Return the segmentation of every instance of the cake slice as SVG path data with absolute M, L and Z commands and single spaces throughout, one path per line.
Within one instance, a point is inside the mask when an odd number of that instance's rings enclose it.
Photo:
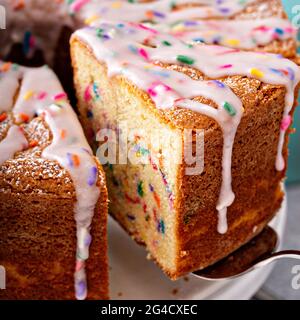
M 176 279 L 188 272 L 206 267 L 225 257 L 259 233 L 279 210 L 283 197 L 281 184 L 286 168 L 288 134 L 296 101 L 300 76 L 299 67 L 289 60 L 273 54 L 245 52 L 220 46 L 192 45 L 182 42 L 176 38 L 140 24 L 130 23 L 103 23 L 94 28 L 87 28 L 76 31 L 71 40 L 71 52 L 79 109 L 83 125 L 92 142 L 96 138 L 100 146 L 97 153 L 105 167 L 110 200 L 110 213 L 136 241 L 145 245 L 150 255 L 171 279 Z
M 54 73 L 48 67 L 34 68 L 26 68 L 15 64 L 0 62 L 0 248 L 0 265 L 6 269 L 6 290 L 0 290 L 0 299 L 108 299 L 107 233 L 107 192 L 104 173 L 100 164 L 92 154 L 76 115 L 69 104 L 67 97 Z

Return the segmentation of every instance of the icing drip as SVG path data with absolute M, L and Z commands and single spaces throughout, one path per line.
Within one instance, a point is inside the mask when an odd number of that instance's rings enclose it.
M 77 228 L 77 237 L 76 268 L 74 276 L 75 280 L 76 299 L 85 299 L 87 295 L 87 289 L 85 269 L 85 262 L 88 258 L 89 254 L 89 246 L 91 242 L 90 229 L 91 222 L 94 214 L 94 209 L 99 197 L 99 189 L 96 185 L 98 177 L 98 170 L 90 148 L 86 140 L 82 129 L 74 112 L 68 102 L 65 94 L 54 73 L 49 68 L 43 67 L 34 69 L 22 68 L 20 67 L 16 70 L 11 70 L 5 73 L 3 78 L 1 78 L 0 83 L 4 83 L 7 85 L 0 87 L 0 100 L 7 95 L 11 97 L 15 95 L 17 89 L 14 83 L 22 81 L 18 97 L 14 107 L 10 107 L 17 121 L 22 122 L 25 114 L 28 121 L 36 115 L 43 116 L 51 131 L 53 136 L 52 143 L 42 151 L 42 157 L 46 159 L 57 161 L 61 166 L 67 170 L 71 177 L 74 184 L 77 200 L 74 210 Z M 10 158 L 13 157 L 14 152 L 21 150 L 24 146 L 24 142 L 18 126 L 11 127 L 7 136 L 0 144 L 0 152 L 1 158 L 4 153 Z M 5 81 L 14 77 L 15 81 Z M 4 109 L 7 110 L 8 103 Z M 4 152 L 9 149 L 9 153 Z
M 234 202 L 234 195 L 231 185 L 231 165 L 232 151 L 236 132 L 242 116 L 243 110 L 241 102 L 237 96 L 223 83 L 217 80 L 205 81 L 196 81 L 182 73 L 153 65 L 154 61 L 175 64 L 180 62 L 198 69 L 210 78 L 215 79 L 228 76 L 239 75 L 256 78 L 263 82 L 286 86 L 286 105 L 284 113 L 289 114 L 294 102 L 294 90 L 300 79 L 300 70 L 293 62 L 273 54 L 243 52 L 219 46 L 190 46 L 176 38 L 141 25 L 130 23 L 120 23 L 116 24 L 104 23 L 95 28 L 87 28 L 77 31 L 74 36 L 79 38 L 91 48 L 97 58 L 106 63 L 109 75 L 122 75 L 131 81 L 137 86 L 148 93 L 157 107 L 163 109 L 178 106 L 198 112 L 216 120 L 223 132 L 222 183 L 217 208 L 219 215 L 219 232 L 224 233 L 227 229 L 226 214 L 227 208 Z M 212 100 L 218 105 L 217 109 L 191 99 L 197 96 L 202 96 Z M 282 144 L 278 146 L 278 159 L 282 154 Z M 146 42 L 151 46 L 144 46 Z
M 5 161 L 10 159 L 13 158 L 14 154 L 17 152 L 27 148 L 28 147 L 28 143 L 20 127 L 13 125 L 14 126 L 10 127 L 6 136 L 0 143 L 0 165 L 2 165 Z

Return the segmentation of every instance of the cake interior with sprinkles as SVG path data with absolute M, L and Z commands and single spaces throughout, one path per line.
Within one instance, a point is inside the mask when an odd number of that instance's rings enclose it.
M 171 279 L 175 279 L 189 272 L 209 266 L 229 254 L 248 241 L 263 229 L 279 209 L 283 198 L 281 183 L 285 173 L 287 155 L 288 131 L 296 103 L 300 74 L 299 67 L 293 62 L 279 55 L 262 52 L 250 52 L 214 45 L 189 44 L 171 35 L 138 23 L 108 22 L 76 31 L 71 40 L 71 52 L 79 110 L 87 135 L 92 127 L 100 146 L 98 157 L 105 159 L 105 148 L 110 152 L 105 136 L 110 140 L 115 132 L 120 138 L 119 143 L 127 147 L 128 161 L 125 165 L 121 152 L 106 158 L 108 164 L 106 168 L 111 214 L 137 242 L 145 244 L 150 255 Z M 193 156 L 199 146 L 204 155 L 203 166 L 195 161 L 191 164 L 186 149 L 189 139 Z M 95 96 L 95 87 L 101 96 Z M 154 132 L 159 132 L 159 136 L 152 136 Z
M 55 74 L 47 67 L 27 68 L 11 63 L 0 62 L 0 240 L 0 264 L 6 269 L 6 290 L 0 290 L 0 299 L 108 299 L 107 231 L 107 192 L 104 174 L 101 165 L 92 154 L 76 115 L 69 104 L 68 99 Z

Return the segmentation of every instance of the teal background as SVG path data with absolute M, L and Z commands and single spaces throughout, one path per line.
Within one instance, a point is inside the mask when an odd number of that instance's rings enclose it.
M 300 106 L 296 109 L 294 126 L 297 130 L 296 133 L 290 136 L 290 148 L 289 167 L 287 175 L 288 177 L 288 183 L 296 182 L 300 183 Z M 286 11 L 290 18 L 294 17 L 293 16 L 292 11 L 292 7 L 296 5 L 300 5 L 300 0 L 282 0 Z M 299 34 L 298 34 L 298 38 L 300 41 Z M 300 97 L 298 101 L 300 103 Z M 297 51 L 300 52 L 300 50 Z

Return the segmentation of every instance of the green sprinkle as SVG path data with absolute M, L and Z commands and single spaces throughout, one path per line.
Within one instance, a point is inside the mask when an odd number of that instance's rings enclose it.
M 162 44 L 164 44 L 166 46 L 172 46 L 172 44 L 168 41 L 164 40 L 163 42 L 162 40 Z
M 96 30 L 96 34 L 98 37 L 102 37 L 103 33 L 104 30 L 101 28 L 97 28 Z
M 138 184 L 137 189 L 137 191 L 140 197 L 143 197 L 144 196 L 143 183 L 141 180 Z
M 176 59 L 177 59 L 177 61 L 190 65 L 191 65 L 196 61 L 192 58 L 184 55 L 178 55 Z
M 230 116 L 234 116 L 236 115 L 236 111 L 235 109 L 230 103 L 226 102 L 225 102 L 223 106 L 225 110 L 229 113 Z
M 145 155 L 149 155 L 150 154 L 149 150 L 145 149 L 146 148 L 141 147 L 139 151 L 140 151 L 140 153 L 144 156 Z
M 193 45 L 191 44 L 187 44 L 188 49 L 189 48 L 193 48 Z
M 135 0 L 128 0 L 129 3 L 135 3 Z

